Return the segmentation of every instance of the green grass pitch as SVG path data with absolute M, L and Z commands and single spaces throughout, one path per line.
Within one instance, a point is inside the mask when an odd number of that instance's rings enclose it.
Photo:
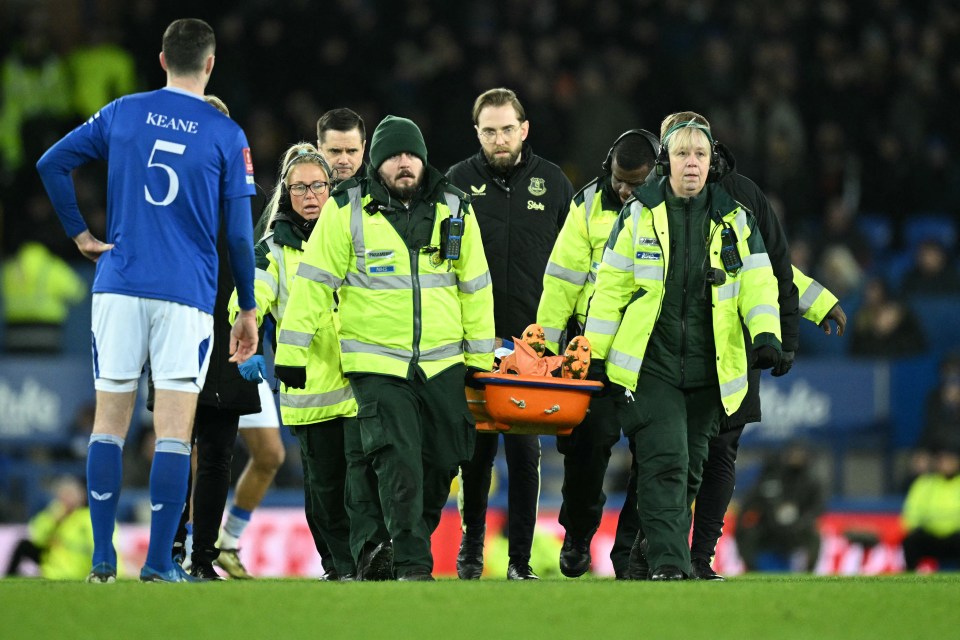
M 503 638 L 601 640 L 627 638 L 649 640 L 665 638 L 750 640 L 755 638 L 938 639 L 960 638 L 960 574 L 839 577 L 751 574 L 723 582 L 641 583 L 588 578 L 544 580 L 538 583 L 515 583 L 493 579 L 470 583 L 444 579 L 434 583 L 328 583 L 298 579 L 266 579 L 199 584 L 144 584 L 128 579 L 109 586 L 12 578 L 0 581 L 0 636 L 3 640 L 61 638 L 203 638 L 275 640 L 353 638 L 492 640 Z

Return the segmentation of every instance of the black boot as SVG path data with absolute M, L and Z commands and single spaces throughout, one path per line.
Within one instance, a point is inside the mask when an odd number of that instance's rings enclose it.
M 588 571 L 591 564 L 590 539 L 577 538 L 567 533 L 564 538 L 563 545 L 560 552 L 560 560 L 559 564 L 562 574 L 567 577 L 574 578 L 579 577 Z
M 457 573 L 459 578 L 463 580 L 472 580 L 479 579 L 483 571 L 483 555 L 485 532 L 485 526 L 477 528 L 468 528 L 463 534 L 457 558 Z

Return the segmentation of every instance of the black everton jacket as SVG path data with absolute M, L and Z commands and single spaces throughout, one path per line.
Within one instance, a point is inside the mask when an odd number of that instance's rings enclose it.
M 496 333 L 501 338 L 519 337 L 525 326 L 535 322 L 545 269 L 555 241 L 568 213 L 574 193 L 572 184 L 558 166 L 534 154 L 530 146 L 525 144 L 521 154 L 521 162 L 505 175 L 496 172 L 488 163 L 482 151 L 452 166 L 447 173 L 450 182 L 469 196 L 483 237 L 483 244 L 492 279 Z

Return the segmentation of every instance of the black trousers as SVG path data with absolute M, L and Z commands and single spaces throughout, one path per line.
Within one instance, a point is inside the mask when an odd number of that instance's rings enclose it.
M 604 480 L 613 448 L 620 439 L 620 424 L 616 414 L 616 400 L 611 397 L 596 397 L 591 400 L 589 413 L 569 436 L 556 436 L 557 451 L 564 456 L 564 473 L 562 489 L 562 503 L 559 515 L 559 522 L 570 537 L 589 541 L 599 527 L 606 499 L 603 489 Z
M 344 501 L 347 469 L 344 447 L 344 428 L 358 428 L 355 419 L 341 417 L 315 424 L 291 426 L 291 430 L 298 439 L 304 476 L 305 515 L 325 571 L 335 570 L 341 577 L 355 572 L 354 560 L 349 547 L 350 526 Z
M 536 520 L 540 486 L 540 443 L 538 435 L 504 435 L 504 443 L 508 473 L 508 511 L 507 524 L 509 561 L 514 564 L 529 564 Z M 468 463 L 461 465 L 461 485 L 463 494 L 462 519 L 467 530 L 475 530 L 485 525 L 493 463 L 497 455 L 500 433 L 478 433 L 473 456 Z
M 194 564 L 210 564 L 220 555 L 216 545 L 231 481 L 231 466 L 238 429 L 239 414 L 232 411 L 223 411 L 211 406 L 198 405 L 196 413 L 193 432 L 193 440 L 197 454 L 197 466 L 196 477 L 191 479 L 193 487 L 193 547 L 191 559 Z M 185 524 L 190 520 L 190 509 L 185 507 L 175 541 L 182 543 L 186 537 Z
M 722 532 L 724 517 L 734 492 L 736 475 L 735 464 L 740 440 L 745 424 L 722 431 L 710 440 L 707 460 L 704 465 L 700 488 L 697 494 L 693 522 L 693 531 L 691 549 L 691 559 L 711 560 Z M 636 474 L 631 470 L 624 503 L 619 516 L 614 545 L 610 555 L 615 571 L 619 575 L 625 573 L 628 565 L 630 549 L 640 528 L 639 518 L 636 509 Z M 635 443 L 631 437 L 629 444 L 631 453 L 635 460 Z
M 438 525 L 458 466 L 464 463 L 474 448 L 475 422 L 468 409 L 463 389 L 465 366 L 459 363 L 428 379 L 417 368 L 410 380 L 375 374 L 350 374 L 349 379 L 359 406 L 357 416 L 363 453 L 372 463 L 386 528 L 393 543 L 393 560 L 396 577 L 433 569 L 431 535 Z
M 940 562 L 948 561 L 956 563 L 960 560 L 960 533 L 956 533 L 950 536 L 943 538 L 935 536 L 922 529 L 915 529 L 906 535 L 902 542 L 906 565 L 909 570 L 915 570 L 923 557 L 931 557 Z
M 8 577 L 19 575 L 19 567 L 23 560 L 29 560 L 39 567 L 41 558 L 41 554 L 43 550 L 28 539 L 21 539 L 15 548 L 10 558 L 5 575 Z

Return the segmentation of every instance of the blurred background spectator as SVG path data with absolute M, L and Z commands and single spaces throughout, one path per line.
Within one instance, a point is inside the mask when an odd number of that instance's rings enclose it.
M 28 525 L 28 536 L 17 544 L 8 562 L 5 575 L 9 577 L 22 574 L 21 564 L 28 559 L 34 566 L 34 570 L 47 579 L 62 580 L 81 580 L 87 575 L 93 548 L 93 536 L 89 513 L 86 503 L 86 491 L 84 483 L 73 477 L 67 476 L 56 479 L 53 489 L 53 498 L 40 513 L 32 517 Z
M 935 453 L 931 470 L 917 478 L 911 485 L 904 504 L 902 518 L 906 536 L 903 541 L 905 564 L 910 571 L 920 569 L 922 561 L 927 563 L 924 569 L 944 568 L 943 564 L 950 563 L 953 570 L 960 567 L 960 494 L 960 454 L 956 450 L 943 450 Z
M 867 281 L 863 294 L 863 302 L 854 316 L 851 343 L 851 354 L 858 357 L 907 357 L 921 355 L 926 350 L 927 344 L 923 329 L 916 316 L 908 306 L 890 294 L 888 285 L 878 276 Z
M 926 398 L 924 426 L 910 461 L 909 475 L 906 484 L 907 488 L 918 476 L 935 471 L 934 459 L 939 451 L 952 451 L 960 454 L 960 355 L 950 355 L 941 362 L 938 386 Z
M 736 538 L 739 551 L 748 570 L 812 571 L 817 561 L 820 547 L 820 536 L 817 526 L 817 518 L 823 513 L 825 506 L 824 488 L 813 472 L 809 449 L 801 443 L 794 442 L 781 452 L 771 455 L 761 471 L 755 485 L 744 499 L 736 528 Z

